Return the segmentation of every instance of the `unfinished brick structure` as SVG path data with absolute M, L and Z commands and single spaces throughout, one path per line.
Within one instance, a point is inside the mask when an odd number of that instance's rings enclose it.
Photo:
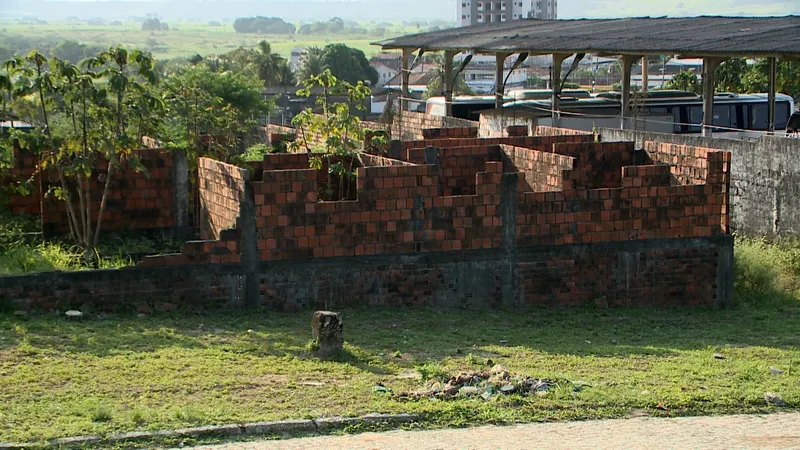
M 733 241 L 728 228 L 729 153 L 702 148 L 646 143 L 642 151 L 625 142 L 595 142 L 595 135 L 540 129 L 542 135 L 479 139 L 469 128 L 426 131 L 427 139 L 393 143 L 386 155 L 361 155 L 357 172 L 355 200 L 320 202 L 318 192 L 325 176 L 310 168 L 307 154 L 273 154 L 246 170 L 208 159 L 199 161 L 200 199 L 204 217 L 203 240 L 187 242 L 180 254 L 147 258 L 139 268 L 104 272 L 92 282 L 87 276 L 68 283 L 64 275 L 14 277 L 13 289 L 0 286 L 0 298 L 20 299 L 35 292 L 34 308 L 73 305 L 81 291 L 105 300 L 116 294 L 128 299 L 132 272 L 140 271 L 148 287 L 147 299 L 125 300 L 124 308 L 132 302 L 167 302 L 188 308 L 250 304 L 281 310 L 308 308 L 324 309 L 360 305 L 430 305 L 447 307 L 598 304 L 667 306 L 724 305 L 732 301 Z M 43 282 L 60 288 L 43 293 L 37 287 Z M 207 296 L 198 286 L 211 286 Z
M 188 243 L 179 260 L 159 256 L 145 261 L 148 266 L 194 262 L 238 262 L 241 248 L 252 245 L 259 268 L 253 275 L 259 279 L 259 302 L 276 309 L 372 304 L 428 304 L 449 306 L 546 304 L 581 305 L 602 298 L 611 305 L 711 305 L 731 302 L 732 238 L 728 235 L 727 196 L 730 154 L 707 149 L 646 144 L 646 151 L 636 151 L 632 143 L 595 143 L 592 135 L 581 134 L 485 139 L 470 138 L 452 131 L 428 133 L 437 139 L 405 143 L 393 158 L 368 156 L 369 164 L 357 170 L 357 201 L 318 202 L 318 171 L 308 168 L 307 154 L 267 155 L 261 175 L 248 184 L 239 170 L 228 170 L 228 185 L 238 190 L 226 206 L 210 202 L 208 215 L 225 218 L 230 227 L 236 227 L 229 205 L 252 201 L 255 229 L 253 243 L 241 238 L 242 229 L 221 230 L 212 241 Z M 202 163 L 219 167 L 226 165 L 216 162 Z

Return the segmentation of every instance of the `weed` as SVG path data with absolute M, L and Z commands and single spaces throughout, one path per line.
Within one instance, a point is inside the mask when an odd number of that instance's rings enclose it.
M 191 405 L 186 405 L 175 410 L 175 418 L 180 421 L 192 424 L 200 423 L 203 419 L 203 414 L 195 407 Z
M 483 365 L 483 360 L 472 353 L 469 353 L 465 358 L 465 360 L 468 364 L 473 365 Z
M 97 404 L 93 409 L 91 413 L 91 420 L 94 422 L 110 422 L 113 416 L 111 409 L 107 405 L 103 404 Z
M 450 376 L 438 363 L 434 362 L 428 362 L 423 365 L 416 368 L 420 374 L 424 382 L 425 381 L 430 380 L 434 380 L 443 381 L 449 378 Z

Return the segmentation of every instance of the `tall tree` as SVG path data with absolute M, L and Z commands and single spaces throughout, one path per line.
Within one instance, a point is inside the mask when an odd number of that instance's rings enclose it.
M 322 74 L 326 68 L 325 51 L 321 48 L 313 46 L 306 49 L 305 55 L 297 75 L 300 82 L 302 82 Z
M 338 43 L 327 45 L 324 50 L 324 57 L 325 65 L 335 77 L 351 84 L 356 84 L 360 81 L 368 82 L 373 85 L 377 83 L 379 77 L 375 68 L 371 67 L 362 50 L 349 47 L 344 44 Z

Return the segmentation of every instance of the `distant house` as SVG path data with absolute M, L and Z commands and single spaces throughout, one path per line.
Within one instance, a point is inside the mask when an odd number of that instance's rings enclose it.
M 385 86 L 386 84 L 400 73 L 402 55 L 397 53 L 387 52 L 383 52 L 378 55 L 370 59 L 370 65 L 375 68 L 379 75 L 378 86 Z
M 293 72 L 297 72 L 301 66 L 304 59 L 306 55 L 306 48 L 296 48 L 291 51 L 289 61 L 290 68 Z

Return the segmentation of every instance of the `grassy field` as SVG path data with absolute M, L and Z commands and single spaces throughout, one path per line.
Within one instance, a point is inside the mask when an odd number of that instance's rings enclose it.
M 187 317 L 114 317 L 74 323 L 52 316 L 23 319 L 0 315 L 0 441 L 34 442 L 64 436 L 227 423 L 383 412 L 414 412 L 423 414 L 425 427 L 616 417 L 643 414 L 662 416 L 776 411 L 763 400 L 766 392 L 778 393 L 793 409 L 800 405 L 800 309 L 795 290 L 793 250 L 770 247 L 753 240 L 737 255 L 737 308 L 728 310 L 603 310 L 445 311 L 410 309 L 344 311 L 346 354 L 342 361 L 322 362 L 308 354 L 310 314 L 217 314 Z M 381 382 L 395 393 L 420 389 L 424 383 L 413 376 L 423 367 L 450 373 L 486 369 L 487 359 L 518 374 L 588 383 L 583 390 L 557 389 L 544 396 L 524 397 L 515 395 L 493 399 L 467 398 L 403 402 L 371 389 Z M 785 371 L 774 376 L 770 365 Z M 662 401 L 667 411 L 655 409 Z
M 141 31 L 141 24 L 136 22 L 123 22 L 119 26 L 104 25 L 92 26 L 84 24 L 78 25 L 67 22 L 51 22 L 45 25 L 22 25 L 10 22 L 0 22 L 0 45 L 10 46 L 2 41 L 12 42 L 21 36 L 34 42 L 48 42 L 52 45 L 63 39 L 74 40 L 84 44 L 110 46 L 119 44 L 131 47 L 152 51 L 157 58 L 168 59 L 179 57 L 189 57 L 195 54 L 208 55 L 216 55 L 230 51 L 240 46 L 252 47 L 262 40 L 268 41 L 272 45 L 272 50 L 288 58 L 292 49 L 313 46 L 324 46 L 329 43 L 338 42 L 360 49 L 369 57 L 379 52 L 379 48 L 369 44 L 383 38 L 360 35 L 325 35 L 321 36 L 240 34 L 235 32 L 231 23 L 213 26 L 204 23 L 188 22 L 170 23 L 171 30 L 160 32 Z M 386 29 L 386 38 L 409 33 L 416 31 L 398 24 Z

